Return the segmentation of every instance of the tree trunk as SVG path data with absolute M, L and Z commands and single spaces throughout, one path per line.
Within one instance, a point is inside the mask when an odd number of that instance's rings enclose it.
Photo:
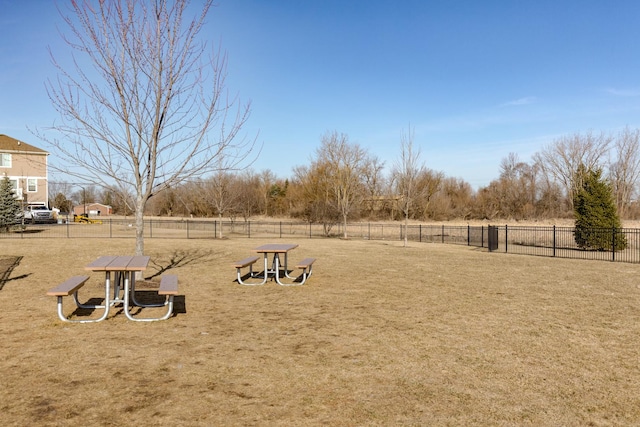
M 138 197 L 136 201 L 135 221 L 136 235 L 136 255 L 144 255 L 144 203 L 142 197 Z
M 408 230 L 408 216 L 409 218 L 408 211 L 407 212 L 405 216 L 404 231 L 404 247 L 407 247 L 408 245 L 408 238 L 407 234 Z
M 348 239 L 347 226 L 347 214 L 343 215 L 343 226 L 344 224 L 343 236 L 345 240 Z

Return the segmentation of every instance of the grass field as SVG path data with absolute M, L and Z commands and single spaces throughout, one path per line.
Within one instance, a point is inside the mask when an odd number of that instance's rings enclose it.
M 199 240 L 148 240 L 145 248 L 153 263 L 145 276 L 149 277 L 166 267 L 180 278 L 178 313 L 165 322 L 133 323 L 115 309 L 106 321 L 93 324 L 66 324 L 56 317 L 56 300 L 45 292 L 72 275 L 85 273 L 82 267 L 100 255 L 133 254 L 134 242 L 130 239 L 67 239 L 60 242 L 25 239 L 0 242 L 0 319 L 1 355 L 0 418 L 4 426 L 151 425 L 184 426 L 242 425 L 374 425 L 611 426 L 640 424 L 640 276 L 637 265 L 500 254 L 463 246 L 411 243 L 350 240 L 301 239 L 290 257 L 294 261 L 309 256 L 319 258 L 307 285 L 283 288 L 271 282 L 257 288 L 237 285 L 231 262 L 250 255 L 250 248 L 272 241 L 261 239 Z M 94 273 L 80 294 L 81 299 L 101 297 L 103 276 Z

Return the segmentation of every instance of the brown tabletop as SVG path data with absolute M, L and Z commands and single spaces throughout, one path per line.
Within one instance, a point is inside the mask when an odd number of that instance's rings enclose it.
M 102 256 L 86 266 L 85 265 L 85 270 L 98 271 L 142 271 L 146 270 L 150 257 L 148 256 Z
M 285 253 L 298 247 L 298 244 L 266 244 L 253 249 L 253 252 L 262 253 Z

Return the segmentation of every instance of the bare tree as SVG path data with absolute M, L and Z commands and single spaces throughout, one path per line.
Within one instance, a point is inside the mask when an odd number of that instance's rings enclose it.
M 616 158 L 609 166 L 609 178 L 612 185 L 613 191 L 618 212 L 621 218 L 625 217 L 636 193 L 636 189 L 640 178 L 640 130 L 631 130 L 627 127 L 617 135 L 614 142 Z
M 296 216 L 300 216 L 311 222 L 322 222 L 324 227 L 325 235 L 328 235 L 334 224 L 339 221 L 340 214 L 335 204 L 329 181 L 329 176 L 328 167 L 325 161 L 317 160 L 308 166 L 299 166 L 294 168 L 295 178 L 294 184 L 288 192 L 287 197 L 290 201 L 290 207 L 289 212 Z
M 254 214 L 261 212 L 262 199 L 263 193 L 261 185 L 261 177 L 258 175 L 250 171 L 245 171 L 244 173 L 236 177 L 236 179 L 232 186 L 232 190 L 236 193 L 237 204 L 237 208 L 241 213 L 246 223 Z
M 57 168 L 102 186 L 116 185 L 124 192 L 131 190 L 135 198 L 136 254 L 144 254 L 143 214 L 148 200 L 162 189 L 214 172 L 221 167 L 228 170 L 236 168 L 248 159 L 255 145 L 255 139 L 247 139 L 239 134 L 249 116 L 250 104 L 240 105 L 236 97 L 230 97 L 225 90 L 226 56 L 215 49 L 209 56 L 207 45 L 198 38 L 213 0 L 203 1 L 198 15 L 191 20 L 184 15 L 190 7 L 188 0 L 162 1 L 124 0 L 102 1 L 79 0 L 69 3 L 70 16 L 62 15 L 70 31 L 62 36 L 70 48 L 78 55 L 69 67 L 51 57 L 59 72 L 59 79 L 47 82 L 48 95 L 62 120 L 50 128 L 59 138 L 39 137 L 50 142 L 61 156 Z
M 326 134 L 322 140 L 322 144 L 317 153 L 320 163 L 325 165 L 326 181 L 331 198 L 341 215 L 344 227 L 343 238 L 348 238 L 347 226 L 348 220 L 353 211 L 358 208 L 365 195 L 364 186 L 364 178 L 370 159 L 366 151 L 357 144 L 349 143 L 348 136 L 334 131 Z
M 237 208 L 238 202 L 238 195 L 234 190 L 233 185 L 237 178 L 232 174 L 221 169 L 205 182 L 205 189 L 204 196 L 206 201 L 212 205 L 217 214 L 220 225 L 218 229 L 218 237 L 222 239 L 223 235 L 222 219 L 225 214 L 231 214 Z
M 576 182 L 578 166 L 582 164 L 589 170 L 594 170 L 600 167 L 604 157 L 608 150 L 613 138 L 602 133 L 595 135 L 591 131 L 583 135 L 578 133 L 560 138 L 554 141 L 540 152 L 534 155 L 534 161 L 539 164 L 550 180 L 558 182 L 565 190 L 570 209 L 573 210 L 573 197 L 581 186 L 581 182 Z
M 384 187 L 386 183 L 382 172 L 384 168 L 384 163 L 376 156 L 371 157 L 364 170 L 364 175 L 363 175 L 366 192 L 366 198 L 368 202 L 368 215 L 372 215 L 377 205 L 377 201 L 382 201 Z
M 401 134 L 401 151 L 400 158 L 393 167 L 392 174 L 392 181 L 397 195 L 400 196 L 399 204 L 404 216 L 404 247 L 408 245 L 407 231 L 410 211 L 417 195 L 420 176 L 424 174 L 425 166 L 420 161 L 420 157 L 421 153 L 419 148 L 413 148 L 414 132 L 410 126 L 408 131 Z
M 519 220 L 528 218 L 536 215 L 536 207 L 538 191 L 538 164 L 529 165 L 528 163 L 520 161 L 517 153 L 510 153 L 507 157 L 502 159 L 500 166 L 501 172 L 498 182 L 501 216 L 507 218 L 511 218 Z
M 473 208 L 473 190 L 470 184 L 459 178 L 447 177 L 443 176 L 439 186 L 439 190 L 433 197 L 429 214 L 434 219 L 451 219 L 455 218 L 470 219 Z

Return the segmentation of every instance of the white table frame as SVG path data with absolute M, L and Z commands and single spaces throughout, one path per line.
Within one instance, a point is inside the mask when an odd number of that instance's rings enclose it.
M 298 245 L 286 243 L 282 244 L 275 244 L 270 244 L 262 245 L 252 250 L 254 252 L 263 254 L 264 264 L 263 277 L 263 281 L 257 285 L 262 285 L 266 283 L 270 276 L 274 278 L 277 283 L 282 286 L 298 285 L 295 283 L 286 283 L 281 281 L 280 276 L 280 267 L 283 267 L 284 276 L 293 280 L 296 278 L 289 275 L 288 264 L 288 253 L 298 247 Z M 269 254 L 274 254 L 270 266 L 269 265 Z M 253 277 L 260 278 L 260 274 L 254 274 Z M 280 256 L 283 255 L 283 262 L 281 265 Z

